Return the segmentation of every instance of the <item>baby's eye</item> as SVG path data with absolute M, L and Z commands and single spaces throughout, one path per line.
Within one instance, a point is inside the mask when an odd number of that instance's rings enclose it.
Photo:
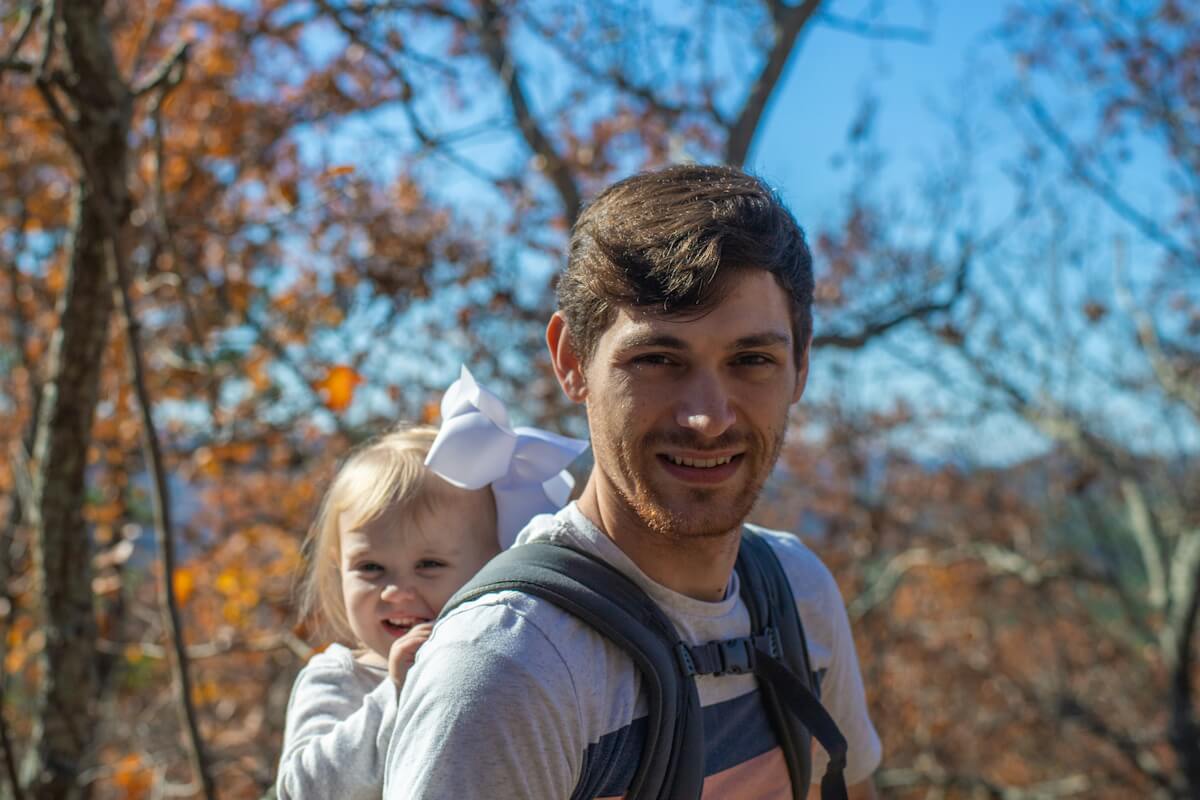
M 358 564 L 354 569 L 359 572 L 374 574 L 383 571 L 383 566 L 376 562 L 365 562 Z
M 415 563 L 418 570 L 425 570 L 441 568 L 446 566 L 446 562 L 436 559 L 422 559 Z

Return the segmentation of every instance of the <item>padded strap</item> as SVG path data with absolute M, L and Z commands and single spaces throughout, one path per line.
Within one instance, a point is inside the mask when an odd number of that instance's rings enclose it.
M 599 558 L 563 545 L 537 541 L 512 548 L 497 555 L 444 606 L 442 616 L 462 603 L 496 592 L 513 590 L 546 600 L 580 619 L 627 653 L 641 674 L 648 701 L 647 729 L 642 755 L 626 796 L 640 800 L 700 800 L 704 776 L 704 763 L 694 755 L 703 748 L 702 714 L 694 681 L 685 678 L 677 631 L 659 607 L 631 580 Z
M 832 718 L 804 682 L 783 664 L 764 649 L 757 649 L 755 656 L 755 674 L 760 679 L 772 685 L 780 702 L 793 714 L 800 719 L 828 753 L 829 763 L 821 782 L 821 800 L 848 800 L 844 774 L 847 758 L 848 744 Z

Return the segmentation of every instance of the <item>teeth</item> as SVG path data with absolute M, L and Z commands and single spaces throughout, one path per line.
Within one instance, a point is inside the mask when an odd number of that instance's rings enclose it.
M 420 618 L 412 617 L 399 617 L 397 618 L 388 618 L 384 620 L 386 623 L 395 627 L 411 627 L 426 621 Z
M 732 456 L 710 459 L 693 459 L 668 455 L 669 460 L 674 464 L 683 466 L 701 468 L 711 468 L 729 463 L 732 459 Z

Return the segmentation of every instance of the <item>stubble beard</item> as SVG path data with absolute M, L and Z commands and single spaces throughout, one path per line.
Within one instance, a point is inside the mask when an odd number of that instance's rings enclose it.
M 616 448 L 619 474 L 629 477 L 629 488 L 616 481 L 610 481 L 620 498 L 646 528 L 664 538 L 673 541 L 720 538 L 741 525 L 752 509 L 780 453 L 786 432 L 786 417 L 778 433 L 766 441 L 752 435 L 739 437 L 738 442 L 746 442 L 743 458 L 748 462 L 756 457 L 755 463 L 743 463 L 742 470 L 752 470 L 749 477 L 731 500 L 722 501 L 722 490 L 690 487 L 675 491 L 676 499 L 671 503 L 645 476 L 659 466 L 654 463 L 657 444 L 668 442 L 684 447 L 692 444 L 669 437 L 649 437 L 630 446 L 618 441 Z M 765 462 L 760 458 L 770 450 Z

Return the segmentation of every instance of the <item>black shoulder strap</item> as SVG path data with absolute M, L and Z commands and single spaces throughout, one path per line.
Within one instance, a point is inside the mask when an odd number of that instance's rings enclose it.
M 785 755 L 795 798 L 805 798 L 811 778 L 810 735 L 815 736 L 829 755 L 829 763 L 821 785 L 821 800 L 846 800 L 844 771 L 848 746 L 844 737 L 815 694 L 814 677 L 802 623 L 797 612 L 793 590 L 778 558 L 764 537 L 746 527 L 736 563 L 742 595 L 750 613 L 752 633 L 775 631 L 779 647 L 772 647 L 774 637 L 760 635 L 752 638 L 754 648 L 753 669 L 759 681 L 764 703 Z
M 746 529 L 736 564 L 743 598 L 750 612 L 752 637 L 688 647 L 660 608 L 631 580 L 599 558 L 564 545 L 538 541 L 510 549 L 494 558 L 444 606 L 442 617 L 460 604 L 494 592 L 514 590 L 549 601 L 593 627 L 628 654 L 643 677 L 648 703 L 648 723 L 642 756 L 626 796 L 634 800 L 699 800 L 704 782 L 702 714 L 693 675 L 755 672 L 764 704 L 784 754 L 795 798 L 805 798 L 811 777 L 810 731 L 830 754 L 830 764 L 822 781 L 821 800 L 846 800 L 844 770 L 847 746 L 842 735 L 813 692 L 810 659 L 790 583 L 770 546 L 762 537 Z
M 704 778 L 703 759 L 694 756 L 703 750 L 703 733 L 699 699 L 694 681 L 685 678 L 682 663 L 684 650 L 674 626 L 657 605 L 631 580 L 598 558 L 563 545 L 539 542 L 512 548 L 494 558 L 444 606 L 442 616 L 460 604 L 493 592 L 514 590 L 547 600 L 587 623 L 627 653 L 643 676 L 648 702 L 648 722 L 643 753 L 626 797 L 642 800 L 699 800 Z

